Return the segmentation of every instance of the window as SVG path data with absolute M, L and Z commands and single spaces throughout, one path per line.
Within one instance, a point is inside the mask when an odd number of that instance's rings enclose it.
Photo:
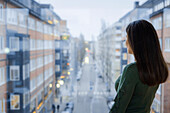
M 41 68 L 39 67 L 43 66 L 43 57 L 39 57 L 37 60 L 37 68 Z
M 166 38 L 165 41 L 165 50 L 166 52 L 170 52 L 170 38 Z
M 10 95 L 10 106 L 11 110 L 19 110 L 20 108 L 20 96 L 15 94 L 16 95 Z
M 33 111 L 33 110 L 36 106 L 36 100 L 34 98 L 30 103 L 30 112 Z
M 56 65 L 56 72 L 59 72 L 60 70 L 60 65 Z
M 30 39 L 30 50 L 36 50 L 36 40 L 34 39 Z
M 60 53 L 56 53 L 56 57 L 55 55 L 56 59 L 56 60 L 60 60 Z
M 29 38 L 23 38 L 23 51 L 29 51 Z
M 6 77 L 5 71 L 5 67 L 0 67 L 0 76 L 1 74 L 0 79 L 0 85 L 3 85 L 6 81 L 5 75 Z
M 17 13 L 15 9 L 9 9 L 8 7 L 7 12 L 7 22 L 10 24 L 17 25 L 18 24 L 17 21 Z
M 36 24 L 36 30 L 40 32 L 43 32 L 43 24 L 41 22 L 37 21 Z
M 28 25 L 29 29 L 34 30 L 35 30 L 35 20 L 29 17 L 28 20 Z
M 5 44 L 4 37 L 0 36 L 0 53 L 3 53 L 4 51 L 4 46 Z
M 26 80 L 24 79 L 29 78 L 29 72 L 30 72 L 29 68 L 29 64 L 25 64 L 27 65 L 23 65 L 23 80 Z
M 123 60 L 127 60 L 127 53 L 123 53 Z
M 3 21 L 3 6 L 4 5 L 0 4 L 0 21 Z
M 36 59 L 31 59 L 30 62 L 30 70 L 32 71 L 36 69 Z
M 29 92 L 27 92 L 23 94 L 23 108 L 24 108 L 30 103 L 29 99 L 30 100 Z
M 165 25 L 166 29 L 168 27 L 170 27 L 170 20 L 169 22 L 170 18 L 170 13 L 165 13 Z
M 153 26 L 154 26 L 156 30 L 161 29 L 162 29 L 162 17 L 157 17 L 159 18 L 156 18 L 152 20 Z
M 165 0 L 165 7 L 169 5 L 170 5 L 170 0 Z
M 30 81 L 30 89 L 31 93 L 35 88 L 36 90 L 37 85 L 37 81 L 36 77 L 31 80 Z
M 10 66 L 10 80 L 13 81 L 19 81 L 20 79 L 20 71 L 19 66 Z
M 10 37 L 10 43 L 9 41 L 10 45 L 9 43 L 10 49 L 10 51 L 19 51 L 19 37 Z
M 4 97 L 1 101 L 0 99 L 0 113 L 5 113 L 5 109 L 6 103 L 5 105 L 5 100 Z
M 154 6 L 154 10 L 155 12 L 163 8 L 164 7 L 164 3 L 162 2 Z
M 24 14 L 19 13 L 18 15 L 19 17 L 19 25 L 23 27 L 26 27 L 26 18 Z

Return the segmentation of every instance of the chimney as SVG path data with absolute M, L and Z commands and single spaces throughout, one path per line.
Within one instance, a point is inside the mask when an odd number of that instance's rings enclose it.
M 135 1 L 134 4 L 134 8 L 138 8 L 139 6 L 139 1 Z

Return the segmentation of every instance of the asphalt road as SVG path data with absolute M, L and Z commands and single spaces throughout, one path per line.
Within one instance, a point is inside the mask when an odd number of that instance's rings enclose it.
M 76 86 L 76 92 L 74 96 L 74 101 L 75 105 L 73 113 L 107 113 L 109 112 L 108 107 L 106 103 L 106 98 L 108 94 L 106 91 L 105 85 L 102 80 L 102 79 L 98 77 L 97 73 L 94 67 L 94 63 L 92 57 L 87 55 L 86 57 L 88 57 L 87 60 L 89 57 L 89 63 L 85 63 L 82 68 L 82 75 L 80 81 L 79 81 L 75 84 Z

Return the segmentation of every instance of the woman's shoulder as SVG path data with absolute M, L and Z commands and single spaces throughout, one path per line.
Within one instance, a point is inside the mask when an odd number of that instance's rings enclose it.
M 136 62 L 132 63 L 131 63 L 127 65 L 126 66 L 124 69 L 124 73 L 126 76 L 126 77 L 134 79 L 138 78 L 138 72 Z
M 137 67 L 136 62 L 132 62 L 134 63 L 131 63 L 127 65 L 126 64 L 125 70 L 128 71 L 137 71 Z

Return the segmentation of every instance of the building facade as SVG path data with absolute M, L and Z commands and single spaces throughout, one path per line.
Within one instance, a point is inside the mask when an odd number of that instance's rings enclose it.
M 53 10 L 52 6 L 48 4 L 41 4 L 33 0 L 17 1 L 19 0 L 1 0 L 0 3 L 0 58 L 0 74 L 2 75 L 0 79 L 0 91 L 1 89 L 0 98 L 0 112 L 5 113 L 19 113 L 17 112 L 26 113 L 47 113 L 52 112 L 52 105 L 54 102 L 56 84 L 55 67 L 56 59 L 62 54 L 56 55 L 55 42 L 60 40 L 60 23 L 61 19 Z

